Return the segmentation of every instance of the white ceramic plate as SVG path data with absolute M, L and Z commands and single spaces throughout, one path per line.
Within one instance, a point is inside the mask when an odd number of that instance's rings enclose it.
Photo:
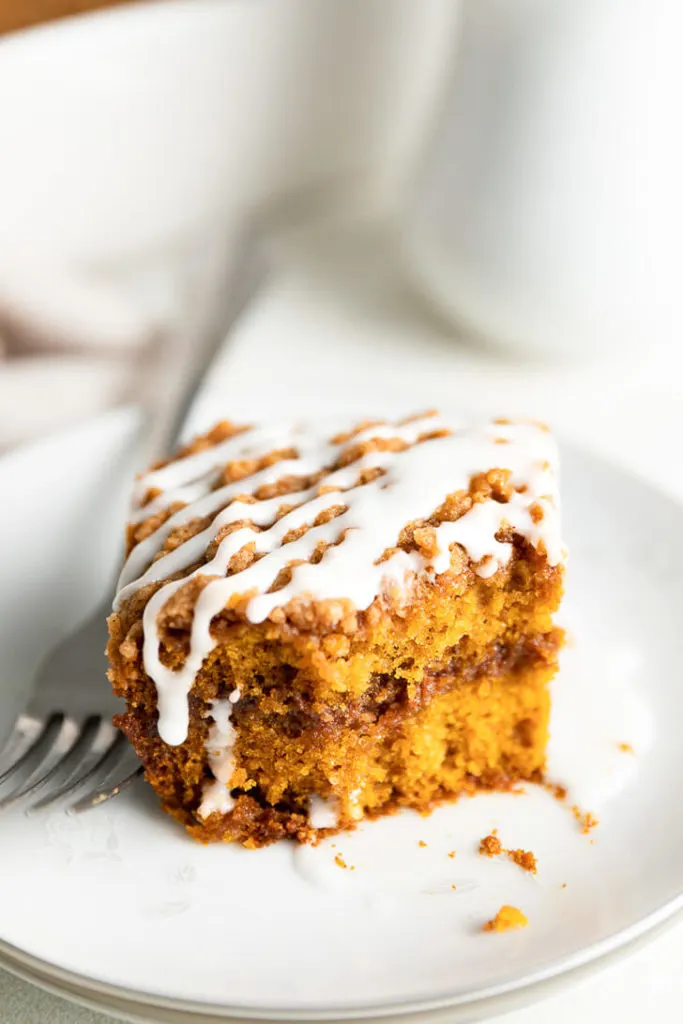
M 636 479 L 571 449 L 564 452 L 564 512 L 571 555 L 565 617 L 572 639 L 555 687 L 550 772 L 600 824 L 589 836 L 582 835 L 570 812 L 544 791 L 476 797 L 439 810 L 428 818 L 406 814 L 362 827 L 356 834 L 304 850 L 285 844 L 254 853 L 233 847 L 199 847 L 159 811 L 146 786 L 78 819 L 55 812 L 31 819 L 14 810 L 0 820 L 0 962 L 37 982 L 140 1020 L 354 1018 L 448 1008 L 447 1019 L 470 1019 L 528 1001 L 557 979 L 628 946 L 670 918 L 683 902 L 683 818 L 679 812 L 679 781 L 683 774 L 683 695 L 678 678 L 683 642 L 678 620 L 683 601 L 683 551 L 678 541 L 683 511 Z M 32 677 L 38 657 L 54 642 L 48 611 L 64 588 L 64 552 L 72 554 L 71 573 L 92 598 L 103 588 L 103 569 L 115 558 L 114 543 L 98 562 L 89 555 L 103 522 L 94 508 L 84 515 L 87 485 L 98 486 L 98 469 L 83 451 L 133 431 L 132 421 L 119 413 L 18 457 L 0 467 L 0 492 L 12 477 L 12 545 L 4 545 L 0 621 L 0 702 L 5 701 L 11 679 Z M 80 493 L 54 487 L 52 512 L 61 542 L 36 541 L 31 483 L 38 464 L 53 464 L 58 455 L 66 478 L 79 463 Z M 505 845 L 532 849 L 539 859 L 535 878 L 510 863 L 478 856 L 478 841 L 496 826 Z M 504 903 L 520 906 L 530 920 L 529 928 L 505 934 L 483 934 L 480 927 Z M 6 629 L 21 579 L 22 592 L 38 611 L 38 628 L 16 612 Z M 72 586 L 73 616 L 61 614 L 62 631 L 84 614 L 83 601 Z M 26 552 L 38 543 L 41 555 L 26 581 Z M 0 537 L 6 534 L 5 509 L 0 514 Z M 342 870 L 333 860 L 339 852 L 348 866 Z

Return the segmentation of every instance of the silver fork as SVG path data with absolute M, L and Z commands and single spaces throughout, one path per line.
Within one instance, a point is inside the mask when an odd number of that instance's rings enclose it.
M 107 684 L 104 650 L 107 636 L 106 618 L 111 608 L 110 599 L 100 606 L 86 624 L 59 644 L 47 657 L 35 681 L 34 691 L 26 710 L 20 714 L 8 739 L 0 750 L 0 810 L 25 801 L 29 815 L 64 801 L 68 813 L 78 813 L 104 803 L 129 787 L 144 772 L 123 735 L 111 724 L 111 716 L 122 708 Z M 176 444 L 190 409 L 219 345 L 260 286 L 265 273 L 260 253 L 254 245 L 247 247 L 229 291 L 223 323 L 202 346 L 201 358 L 184 367 L 184 379 L 175 383 L 177 396 L 172 413 L 157 431 L 157 450 L 168 450 Z

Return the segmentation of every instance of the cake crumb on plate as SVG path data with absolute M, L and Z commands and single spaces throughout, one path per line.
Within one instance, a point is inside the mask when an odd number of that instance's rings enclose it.
M 479 849 L 480 854 L 491 858 L 504 852 L 501 841 L 497 837 L 494 832 L 481 839 Z
M 492 919 L 485 923 L 482 929 L 483 931 L 500 932 L 526 927 L 529 923 L 527 918 L 519 908 L 508 905 L 503 905 Z
M 590 812 L 583 812 L 577 805 L 573 805 L 571 809 L 575 818 L 580 825 L 582 834 L 587 835 L 599 824 L 599 820 L 595 815 Z
M 483 838 L 480 842 L 479 849 L 479 853 L 490 858 L 501 855 L 505 856 L 524 870 L 532 874 L 537 874 L 537 859 L 533 853 L 520 848 L 516 849 L 510 849 L 503 847 L 502 843 L 495 833 L 495 829 L 493 833 Z

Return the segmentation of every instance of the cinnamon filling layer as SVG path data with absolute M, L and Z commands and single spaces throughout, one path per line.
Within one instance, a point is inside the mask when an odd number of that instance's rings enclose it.
M 483 652 L 469 653 L 467 637 L 458 644 L 449 658 L 427 668 L 421 681 L 417 686 L 398 676 L 375 674 L 361 697 L 345 705 L 314 706 L 306 693 L 291 687 L 291 681 L 279 682 L 270 686 L 264 683 L 264 691 L 286 709 L 283 713 L 264 714 L 258 695 L 245 695 L 233 709 L 233 722 L 238 731 L 248 730 L 252 721 L 256 721 L 261 729 L 264 725 L 290 738 L 298 738 L 310 733 L 319 741 L 327 742 L 342 730 L 358 730 L 375 725 L 390 713 L 391 724 L 396 725 L 401 718 L 413 715 L 440 694 L 461 687 L 471 686 L 485 679 L 497 679 L 520 672 L 539 664 L 554 664 L 562 642 L 562 630 L 556 629 L 548 633 L 523 636 L 509 642 L 497 639 Z

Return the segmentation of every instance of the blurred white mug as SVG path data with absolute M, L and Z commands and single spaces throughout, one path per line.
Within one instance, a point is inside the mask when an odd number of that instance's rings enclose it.
M 447 94 L 427 158 L 418 177 L 409 212 L 408 252 L 427 292 L 452 319 L 502 347 L 536 355 L 571 357 L 679 343 L 683 328 L 679 250 L 683 233 L 683 144 L 681 140 L 683 5 L 677 0 L 464 0 L 460 44 Z

